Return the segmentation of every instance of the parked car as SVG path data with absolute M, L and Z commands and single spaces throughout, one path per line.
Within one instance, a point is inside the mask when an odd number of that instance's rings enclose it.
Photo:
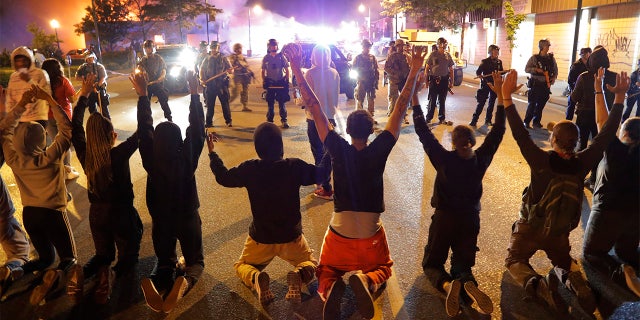
M 350 77 L 351 67 L 350 59 L 345 56 L 339 48 L 332 44 L 328 46 L 331 51 L 332 66 L 337 70 L 340 76 L 340 93 L 344 93 L 348 99 L 354 99 L 354 89 L 356 85 L 356 80 Z M 303 42 L 299 43 L 302 48 L 303 63 L 302 68 L 311 68 L 311 53 L 316 44 L 313 42 Z
M 171 93 L 186 93 L 189 89 L 186 77 L 186 70 L 195 68 L 194 67 L 197 54 L 192 48 L 182 45 L 166 45 L 164 46 L 160 46 L 156 49 L 156 53 L 160 55 L 164 60 L 167 67 L 165 81 L 165 88 Z
M 81 64 L 85 62 L 84 57 L 85 59 L 84 54 L 86 50 L 87 49 L 72 49 L 67 52 L 64 58 L 65 58 L 68 62 L 70 58 L 71 64 Z

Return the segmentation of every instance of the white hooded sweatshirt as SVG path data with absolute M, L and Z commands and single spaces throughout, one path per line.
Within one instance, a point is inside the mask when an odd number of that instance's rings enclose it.
M 11 74 L 8 84 L 5 104 L 6 110 L 0 110 L 4 112 L 10 112 L 20 100 L 24 92 L 30 89 L 32 84 L 35 84 L 51 95 L 51 88 L 49 78 L 45 71 L 36 67 L 33 52 L 26 47 L 22 46 L 15 49 L 11 54 L 11 63 L 15 71 L 14 62 L 14 58 L 19 55 L 26 56 L 31 62 L 29 67 L 25 70 L 28 74 L 30 78 L 29 82 L 24 81 L 20 76 L 21 71 L 16 71 Z M 48 120 L 49 105 L 47 101 L 38 99 L 33 103 L 26 104 L 26 110 L 19 121 L 24 122 L 44 120 Z
M 311 60 L 313 66 L 305 73 L 304 78 L 317 97 L 322 110 L 328 119 L 334 119 L 338 105 L 338 99 L 340 88 L 340 76 L 336 69 L 331 67 L 331 53 L 329 47 L 320 45 L 316 45 L 312 51 Z M 307 119 L 313 119 L 308 111 L 306 111 Z

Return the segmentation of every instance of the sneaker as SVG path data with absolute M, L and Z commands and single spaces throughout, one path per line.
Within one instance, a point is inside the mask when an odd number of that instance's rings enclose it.
M 98 279 L 98 283 L 95 290 L 94 296 L 94 300 L 96 304 L 106 304 L 110 297 L 112 291 L 112 287 L 115 276 L 115 272 L 108 266 L 104 266 L 100 268 L 97 274 Z
M 282 128 L 286 129 L 289 128 L 290 128 L 290 127 L 287 122 L 286 120 L 284 121 L 282 121 Z
M 583 310 L 590 314 L 594 312 L 596 308 L 596 303 L 595 298 L 592 291 L 587 282 L 579 271 L 575 271 L 573 272 L 569 272 L 566 284 L 568 289 L 574 293 L 577 297 L 579 303 Z
M 454 280 L 449 283 L 445 283 L 444 288 L 447 293 L 445 304 L 446 312 L 449 317 L 454 317 L 459 313 L 460 309 L 459 301 L 460 293 L 462 285 L 459 280 Z
M 410 124 L 410 123 L 407 117 L 405 115 L 404 120 L 404 124 Z
M 66 180 L 72 180 L 78 178 L 80 175 L 78 171 L 73 167 L 68 165 L 65 165 L 66 175 Z
M 187 290 L 188 286 L 188 282 L 186 278 L 182 276 L 177 277 L 171 290 L 163 303 L 161 308 L 164 313 L 168 313 L 172 311 L 175 307 L 177 303 L 184 295 Z
M 290 271 L 287 275 L 287 279 L 288 291 L 286 294 L 285 299 L 293 302 L 297 302 L 297 303 L 301 302 L 301 286 L 302 282 L 300 273 L 296 271 Z
M 72 264 L 69 269 L 67 273 L 67 278 L 66 287 L 67 295 L 76 303 L 80 301 L 82 297 L 83 293 L 84 279 L 83 269 L 81 265 L 77 263 Z
M 640 297 L 640 280 L 636 274 L 634 268 L 629 265 L 623 264 L 622 267 L 627 287 L 639 297 Z
M 449 121 L 442 119 L 444 120 L 439 120 L 439 124 L 448 125 L 449 125 L 449 126 L 453 124 L 451 121 Z
M 35 287 L 32 292 L 30 298 L 30 304 L 36 306 L 41 304 L 47 295 L 51 290 L 57 282 L 59 282 L 63 275 L 63 271 L 56 269 L 47 269 L 44 274 L 42 279 L 42 283 Z
M 150 278 L 144 278 L 141 282 L 141 286 L 145 300 L 148 306 L 153 310 L 157 312 L 161 311 L 162 307 L 164 301 L 158 292 L 155 286 Z
M 369 288 L 369 279 L 364 273 L 358 272 L 359 273 L 352 274 L 349 278 L 349 284 L 355 295 L 358 310 L 361 316 L 367 319 L 373 318 L 375 311 L 374 307 L 373 298 L 370 293 Z
M 477 127 L 477 121 L 471 121 L 469 124 L 469 126 L 473 127 Z
M 531 125 L 535 128 L 541 128 L 544 126 L 540 123 L 536 123 L 538 122 L 534 123 Z
M 530 124 L 525 122 L 524 125 L 526 129 L 533 129 L 530 125 Z
M 232 127 L 232 122 L 229 122 L 227 123 L 226 124 L 227 127 Z
M 274 300 L 274 296 L 269 287 L 270 283 L 270 279 L 269 275 L 265 272 L 256 272 L 254 276 L 254 288 L 262 305 L 267 305 Z
M 249 108 L 245 106 L 244 105 L 241 111 L 244 112 L 252 112 L 252 109 Z
M 534 283 L 535 288 L 535 296 L 548 307 L 553 311 L 560 311 L 564 305 L 564 303 L 561 297 L 558 292 L 558 287 L 559 281 L 552 268 L 549 274 L 545 277 L 538 277 L 536 283 Z
M 331 288 L 325 293 L 323 312 L 323 319 L 329 320 L 336 319 L 340 319 L 341 312 L 340 307 L 346 286 L 340 277 L 332 284 Z
M 316 197 L 327 200 L 333 200 L 333 191 L 330 190 L 330 191 L 325 190 L 323 187 L 319 187 L 321 188 L 316 189 L 313 194 Z
M 468 281 L 464 283 L 464 287 L 465 291 L 468 295 L 479 308 L 480 313 L 488 315 L 493 312 L 493 305 L 490 297 L 480 290 L 477 287 L 473 281 Z

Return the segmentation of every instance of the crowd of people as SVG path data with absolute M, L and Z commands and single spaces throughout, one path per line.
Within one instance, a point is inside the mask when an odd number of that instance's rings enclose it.
M 350 142 L 335 130 L 340 76 L 332 66 L 330 48 L 318 44 L 311 53 L 312 67 L 303 73 L 303 52 L 299 44 L 286 44 L 281 51 L 275 38 L 269 40 L 261 71 L 268 109 L 265 122 L 256 127 L 253 138 L 257 157 L 228 169 L 215 148 L 218 138 L 212 131 L 215 101 L 220 100 L 226 126 L 232 127 L 229 103 L 239 96 L 244 111 L 251 112 L 248 106 L 248 84 L 255 78 L 238 43 L 230 57 L 220 54 L 218 41 L 201 44 L 196 70 L 187 73 L 190 94 L 189 126 L 183 139 L 180 127 L 173 122 L 167 91 L 162 87 L 167 67 L 151 39 L 142 43 L 146 54 L 129 78 L 137 95 L 137 131 L 120 144 L 109 114 L 105 69 L 89 51 L 75 77 L 83 83 L 77 93 L 54 59 L 46 59 L 38 69 L 33 52 L 25 47 L 16 48 L 10 56 L 15 70 L 6 89 L 0 88 L 2 163 L 6 162 L 14 173 L 22 201 L 22 225 L 14 216 L 16 209 L 4 183 L 0 178 L 0 241 L 8 259 L 0 269 L 0 291 L 5 291 L 21 278 L 34 274 L 30 303 L 36 305 L 62 289 L 76 302 L 89 293 L 99 305 L 109 301 L 115 275 L 132 272 L 138 260 L 143 228 L 134 200 L 129 160 L 138 149 L 147 175 L 146 204 L 151 215 L 153 248 L 157 259 L 153 272 L 140 283 L 148 307 L 168 314 L 195 285 L 205 269 L 199 199 L 195 172 L 205 143 L 214 179 L 223 187 L 247 188 L 252 218 L 242 253 L 234 266 L 237 275 L 265 306 L 274 300 L 266 267 L 277 255 L 294 267 L 287 275 L 287 300 L 300 301 L 306 285 L 316 279 L 325 319 L 339 319 L 347 283 L 354 292 L 358 312 L 367 319 L 375 316 L 374 302 L 392 275 L 392 261 L 381 216 L 385 211 L 383 174 L 389 156 L 411 111 L 415 131 L 436 173 L 430 204 L 434 209 L 421 265 L 428 280 L 445 295 L 446 314 L 452 318 L 461 312 L 460 301 L 465 300 L 482 314 L 492 314 L 494 304 L 473 275 L 478 245 L 483 178 L 506 133 L 507 122 L 532 175 L 523 193 L 519 218 L 513 223 L 505 267 L 527 295 L 563 315 L 568 309 L 557 291 L 560 283 L 575 295 L 584 312 L 593 313 L 598 305 L 596 297 L 577 260 L 570 256 L 569 234 L 580 222 L 586 175 L 594 198 L 585 234 L 583 260 L 617 284 L 640 296 L 638 245 L 640 241 L 640 117 L 629 114 L 638 99 L 638 71 L 612 73 L 605 47 L 583 48 L 570 74 L 571 95 L 568 103 L 571 110 L 566 119 L 548 126 L 551 150 L 543 150 L 532 141 L 530 131 L 542 127 L 542 114 L 558 72 L 548 39 L 539 40 L 540 52 L 529 59 L 526 70 L 530 75 L 527 109 L 523 120 L 516 110 L 512 96 L 520 87 L 516 70 L 504 70 L 497 45 L 490 45 L 476 73 L 481 80 L 476 96 L 477 106 L 468 125 L 456 125 L 451 132 L 452 150 L 446 150 L 431 130 L 436 124 L 452 125 L 445 115 L 445 100 L 453 85 L 453 60 L 442 37 L 433 50 L 396 40 L 383 68 L 388 84 L 388 118 L 385 128 L 370 140 L 376 125 L 374 99 L 379 80 L 378 64 L 369 40 L 362 41 L 362 53 L 353 60 L 357 72 L 356 107 L 345 120 Z M 64 180 L 80 175 L 69 163 L 72 145 L 87 178 L 90 226 L 96 254 L 81 266 L 67 215 L 68 193 Z M 301 186 L 316 185 L 315 196 L 335 202 L 317 260 L 303 233 L 299 194 Z M 286 106 L 293 77 L 307 116 L 307 131 L 314 163 L 284 156 L 282 129 L 289 128 Z M 545 276 L 534 270 L 528 260 L 539 250 L 545 251 L 553 267 Z M 476 125 L 488 99 L 484 125 L 491 128 L 481 145 L 476 148 Z M 153 125 L 150 99 L 156 95 L 167 120 Z M 428 111 L 424 115 L 418 94 L 428 87 Z M 98 281 L 91 293 L 85 292 L 85 282 L 93 277 Z M 280 126 L 273 125 L 275 102 L 279 105 Z M 235 85 L 232 94 L 228 91 L 232 74 Z M 38 256 L 31 259 L 29 240 Z M 444 267 L 451 251 L 450 270 Z M 431 123 L 438 107 L 438 123 Z M 90 115 L 85 125 L 84 114 L 88 107 Z M 179 242 L 183 257 L 175 253 Z M 204 89 L 204 106 L 199 92 Z

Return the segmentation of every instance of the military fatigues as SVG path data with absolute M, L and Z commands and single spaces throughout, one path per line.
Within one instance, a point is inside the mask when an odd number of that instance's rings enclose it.
M 240 91 L 240 101 L 243 106 L 243 108 L 247 109 L 248 99 L 248 87 L 251 81 L 254 76 L 253 72 L 249 68 L 248 62 L 245 57 L 241 54 L 234 54 L 229 55 L 229 60 L 231 65 L 234 69 L 234 87 L 230 98 L 230 102 L 234 101 L 238 95 L 238 91 Z
M 410 68 L 405 56 L 403 52 L 393 52 L 387 59 L 384 69 L 387 74 L 389 83 L 388 90 L 388 98 L 389 102 L 388 109 L 388 114 L 391 114 L 401 91 L 404 86 L 408 76 Z
M 493 83 L 493 78 L 490 76 L 485 77 L 481 77 L 481 83 L 480 87 L 477 91 L 476 98 L 478 103 L 472 118 L 470 125 L 475 126 L 484 107 L 487 98 L 489 98 L 485 119 L 486 124 L 490 125 L 492 121 L 493 110 L 497 96 L 497 94 L 489 87 L 488 83 Z M 488 57 L 482 61 L 476 72 L 477 76 L 489 75 L 495 71 L 504 71 L 501 59 Z
M 88 98 L 87 103 L 90 113 L 93 113 L 97 111 L 96 105 L 99 103 L 101 107 L 101 112 L 103 116 L 110 119 L 110 115 L 108 107 L 109 103 L 109 96 L 106 91 L 106 81 L 107 75 L 105 67 L 98 62 L 90 63 L 84 62 L 78 69 L 76 73 L 76 78 L 80 77 L 84 79 L 88 74 L 95 74 L 95 83 L 97 84 L 100 78 L 104 78 L 105 80 L 103 86 L 97 88 L 97 92 L 93 91 L 90 94 Z
M 374 112 L 374 106 L 375 92 L 378 86 L 379 74 L 377 60 L 374 55 L 362 53 L 356 57 L 352 68 L 358 73 L 358 81 L 356 89 L 357 109 L 363 109 L 365 97 L 367 100 L 367 104 L 368 110 L 373 116 Z
M 160 55 L 155 53 L 143 57 L 139 64 L 140 67 L 147 73 L 149 82 L 157 80 L 161 75 L 164 69 L 166 73 L 166 64 L 164 60 Z M 148 86 L 147 90 L 149 99 L 150 101 L 153 95 L 157 96 L 162 109 L 164 113 L 165 118 L 170 121 L 172 120 L 171 111 L 168 104 L 168 92 L 164 87 L 164 82 L 162 81 Z
M 550 85 L 553 80 L 557 76 L 558 70 L 556 61 L 552 54 L 548 54 L 544 56 L 535 53 L 529 60 L 526 65 L 525 70 L 526 72 L 532 74 L 528 83 L 529 90 L 528 95 L 528 104 L 524 120 L 525 125 L 529 126 L 530 122 L 533 121 L 533 125 L 537 127 L 542 127 L 541 120 L 542 112 L 550 95 Z M 535 71 L 536 67 L 548 72 L 548 76 L 546 78 L 544 73 L 538 73 Z M 547 83 L 547 78 L 549 79 L 549 83 Z
M 448 52 L 441 53 L 438 51 L 434 51 L 428 56 L 427 63 L 429 71 L 429 88 L 428 99 L 429 97 L 428 111 L 426 117 L 427 124 L 433 119 L 436 106 L 436 100 L 438 103 L 438 110 L 439 108 L 438 118 L 440 122 L 445 122 L 445 103 L 449 87 L 448 86 L 449 82 L 452 82 L 451 73 L 452 69 L 455 64 L 451 56 Z
M 211 80 L 204 84 L 205 86 L 205 101 L 207 109 L 205 120 L 205 126 L 210 127 L 212 126 L 215 102 L 217 97 L 219 100 L 222 108 L 223 116 L 227 125 L 231 125 L 232 121 L 229 103 L 230 94 L 229 93 L 229 78 L 227 74 L 225 74 L 215 79 Z M 228 60 L 220 53 L 219 53 L 208 56 L 202 63 L 200 67 L 200 78 L 203 83 L 212 77 L 221 73 L 231 68 L 231 65 Z

